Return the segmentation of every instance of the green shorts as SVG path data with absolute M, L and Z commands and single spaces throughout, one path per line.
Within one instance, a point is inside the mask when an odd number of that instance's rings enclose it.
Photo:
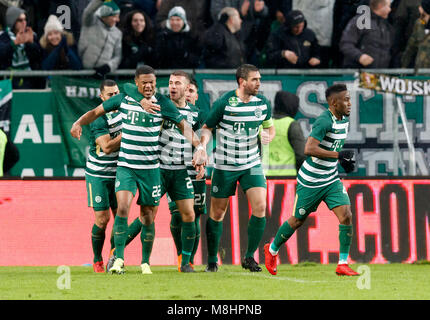
M 201 179 L 203 180 L 193 181 L 194 195 L 194 210 L 195 214 L 205 214 L 207 213 L 206 204 L 206 179 Z M 167 194 L 168 204 L 170 212 L 171 213 L 173 213 L 178 211 L 175 201 L 173 201 L 170 197 L 168 192 Z
M 125 167 L 118 167 L 117 169 L 115 185 L 115 192 L 122 191 L 131 191 L 134 197 L 139 189 L 139 196 L 137 200 L 137 205 L 154 206 L 158 206 L 160 201 L 161 193 L 160 170 L 159 168 L 153 169 L 133 169 Z
M 109 210 L 109 208 L 116 209 L 117 207 L 117 202 L 115 192 L 115 179 L 111 178 L 106 178 L 96 177 L 86 174 L 85 175 L 86 185 L 87 191 L 88 207 L 92 207 L 96 211 L 102 211 Z
M 160 169 L 161 175 L 161 198 L 167 192 L 169 196 L 172 201 L 188 199 L 194 199 L 194 191 L 193 184 L 191 179 L 188 175 L 187 169 L 173 170 L 164 169 Z
M 294 217 L 300 220 L 306 219 L 308 215 L 317 210 L 320 203 L 324 201 L 330 210 L 338 206 L 345 205 L 350 205 L 350 200 L 346 190 L 341 181 L 339 180 L 324 187 L 316 188 L 309 188 L 298 183 L 297 186 L 295 201 L 293 212 L 294 212 Z
M 216 167 L 213 171 L 212 178 L 211 197 L 218 198 L 227 198 L 231 196 L 235 195 L 237 184 L 239 182 L 244 192 L 253 187 L 258 187 L 267 188 L 266 181 L 261 165 L 257 165 L 257 166 L 247 169 L 239 171 L 231 171 L 216 169 Z

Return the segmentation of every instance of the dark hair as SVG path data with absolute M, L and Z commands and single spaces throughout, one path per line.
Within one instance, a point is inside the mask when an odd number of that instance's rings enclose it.
M 187 82 L 191 82 L 191 78 L 189 74 L 186 72 L 181 70 L 177 70 L 170 74 L 172 75 L 175 76 L 180 76 L 184 77 L 189 81 Z
M 194 77 L 191 77 L 190 82 L 190 84 L 194 85 L 196 88 L 198 92 L 199 87 L 197 82 Z
M 335 84 L 326 89 L 325 94 L 327 102 L 328 100 L 328 99 L 331 95 L 345 91 L 347 91 L 347 88 L 345 84 Z
M 239 83 L 239 79 L 241 78 L 246 80 L 248 77 L 249 73 L 255 71 L 259 71 L 259 70 L 256 66 L 249 64 L 243 64 L 237 69 L 236 74 L 236 78 L 238 85 Z
M 137 42 L 140 43 L 145 43 L 153 47 L 155 40 L 155 34 L 154 27 L 150 18 L 144 11 L 138 10 L 134 10 L 126 14 L 125 18 L 122 24 L 123 42 L 129 44 Z M 132 26 L 132 22 L 133 16 L 138 13 L 143 15 L 145 22 L 145 28 L 142 33 L 136 36 L 134 30 Z
M 155 76 L 155 71 L 151 66 L 147 65 L 143 65 L 143 66 L 138 67 L 135 72 L 135 76 L 137 79 L 140 75 L 145 74 L 154 74 Z
M 109 87 L 116 86 L 117 84 L 114 80 L 108 79 L 106 79 L 102 81 L 99 88 L 101 92 L 106 88 L 104 87 Z

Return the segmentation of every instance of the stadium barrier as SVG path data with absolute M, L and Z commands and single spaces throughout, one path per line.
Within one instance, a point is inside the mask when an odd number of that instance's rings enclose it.
M 38 180 L 34 179 L 0 180 L 0 265 L 83 265 L 92 263 L 90 232 L 93 222 L 92 209 L 88 208 L 85 182 L 81 179 L 68 180 L 52 179 Z M 351 179 L 342 180 L 351 198 L 354 232 L 350 255 L 351 262 L 362 263 L 410 263 L 420 260 L 430 260 L 430 210 L 427 202 L 430 197 L 430 179 Z M 309 261 L 325 264 L 337 262 L 339 245 L 338 238 L 338 221 L 323 203 L 317 212 L 310 215 L 304 224 L 280 250 L 280 262 L 293 264 Z M 245 195 L 239 186 L 236 197 L 232 197 L 224 222 L 219 255 L 221 263 L 238 265 L 245 252 L 247 245 L 247 227 L 250 211 Z M 268 180 L 268 192 L 267 223 L 263 238 L 255 256 L 257 261 L 264 264 L 263 245 L 273 238 L 278 228 L 291 214 L 294 202 L 296 183 L 294 179 L 275 178 Z M 162 198 L 156 220 L 156 234 L 151 261 L 151 265 L 176 265 L 176 252 L 169 228 L 170 217 L 165 197 Z M 140 265 L 141 245 L 139 236 L 125 249 L 126 265 Z M 205 224 L 207 216 L 201 218 L 201 242 L 196 257 L 196 264 L 205 264 L 207 255 Z M 109 239 L 113 222 L 112 218 L 108 225 L 103 255 L 106 262 L 109 251 Z M 138 216 L 138 207 L 134 201 L 128 222 Z M 208 204 L 211 195 L 208 190 Z

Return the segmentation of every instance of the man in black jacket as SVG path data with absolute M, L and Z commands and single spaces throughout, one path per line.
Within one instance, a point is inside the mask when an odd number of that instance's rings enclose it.
M 370 28 L 366 28 L 362 15 L 358 15 L 351 19 L 342 35 L 339 47 L 344 56 L 343 67 L 350 68 L 386 68 L 390 67 L 391 55 L 391 49 L 393 41 L 393 33 L 392 28 L 387 19 L 391 9 L 391 4 L 390 0 L 370 0 L 371 15 Z
M 242 21 L 236 8 L 226 7 L 221 10 L 219 16 L 219 21 L 206 31 L 203 39 L 204 51 L 204 62 L 206 68 L 223 68 L 228 69 L 237 68 L 245 62 L 245 47 L 240 32 Z
M 320 47 L 314 32 L 306 27 L 306 21 L 302 12 L 298 10 L 293 10 L 287 14 L 284 25 L 270 34 L 267 45 L 267 58 L 269 65 L 278 68 L 304 68 L 317 67 L 320 63 Z

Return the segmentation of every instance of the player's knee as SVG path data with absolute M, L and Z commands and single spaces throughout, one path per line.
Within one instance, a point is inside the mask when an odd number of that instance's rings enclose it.
M 258 217 L 263 217 L 265 216 L 266 208 L 266 202 L 263 201 L 256 204 L 252 207 L 252 211 L 253 215 L 257 216 Z
M 352 213 L 350 209 L 348 208 L 346 208 L 342 214 L 339 219 L 340 224 L 347 225 L 351 225 L 352 223 Z
M 296 218 L 297 217 L 292 216 L 288 221 L 289 224 L 292 229 L 294 230 L 298 229 L 302 224 L 303 226 L 303 224 L 305 220 L 301 220 Z
M 96 215 L 95 222 L 95 223 L 98 227 L 102 229 L 106 229 L 107 225 L 109 221 L 110 216 L 108 215 Z
M 185 222 L 193 222 L 195 219 L 195 215 L 194 210 L 188 210 L 181 213 L 182 221 Z
M 117 214 L 120 217 L 128 217 L 128 210 L 129 210 L 128 206 L 123 206 L 119 205 L 117 211 L 116 215 Z

